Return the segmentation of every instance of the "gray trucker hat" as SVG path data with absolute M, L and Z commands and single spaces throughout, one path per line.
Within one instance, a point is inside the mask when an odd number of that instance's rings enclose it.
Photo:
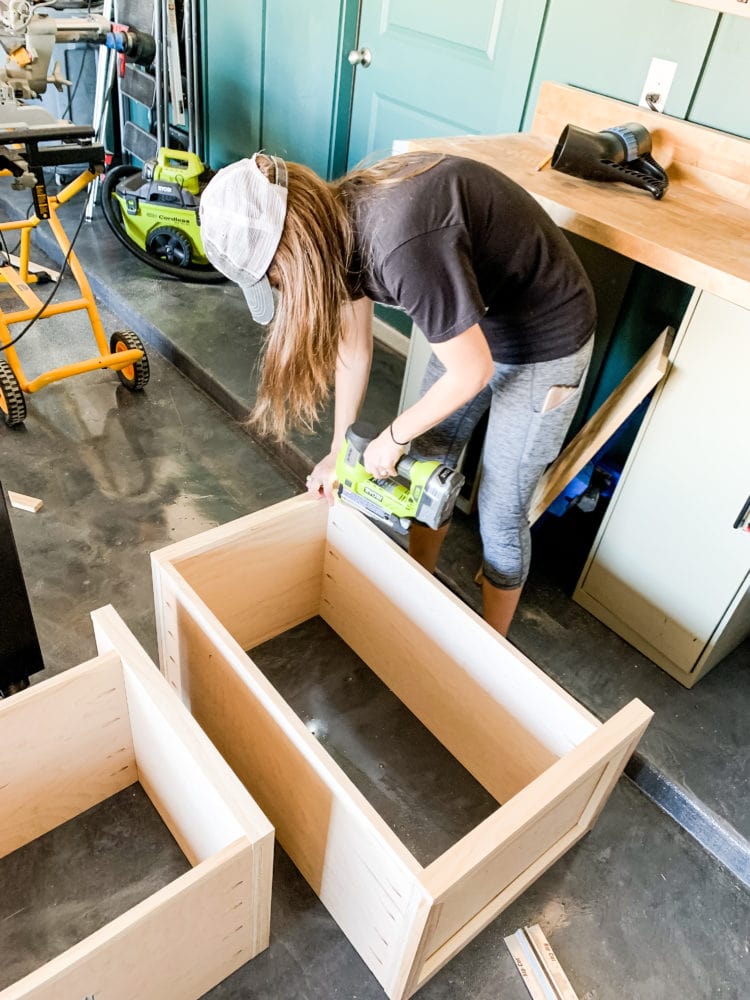
M 258 166 L 256 153 L 252 158 L 242 159 L 219 170 L 202 192 L 199 206 L 202 242 L 206 255 L 215 268 L 241 287 L 254 320 L 261 324 L 268 324 L 274 316 L 274 300 L 267 273 L 280 241 L 285 221 L 287 198 L 287 167 L 282 159 L 270 155 L 275 171 L 272 179 L 267 179 Z

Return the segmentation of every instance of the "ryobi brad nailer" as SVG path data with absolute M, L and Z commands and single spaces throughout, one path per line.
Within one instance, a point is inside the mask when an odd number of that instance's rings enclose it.
M 378 434 L 372 426 L 363 422 L 357 422 L 348 429 L 336 463 L 339 497 L 374 519 L 405 535 L 414 519 L 432 528 L 438 528 L 449 518 L 465 478 L 450 467 L 435 461 L 420 461 L 406 455 L 398 461 L 396 477 L 380 479 L 370 475 L 362 463 L 363 454 L 370 442 Z

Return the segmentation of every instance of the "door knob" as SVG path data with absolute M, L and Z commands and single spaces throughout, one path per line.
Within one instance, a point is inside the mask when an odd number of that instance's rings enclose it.
M 362 47 L 364 48 L 351 50 L 348 54 L 348 62 L 353 66 L 359 65 L 365 68 L 369 67 L 372 61 L 372 53 L 367 47 Z

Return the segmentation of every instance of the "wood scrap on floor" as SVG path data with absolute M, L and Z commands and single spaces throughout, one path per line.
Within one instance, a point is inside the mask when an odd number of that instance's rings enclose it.
M 15 508 L 35 513 L 39 511 L 43 505 L 43 500 L 8 490 L 8 498 L 11 506 Z

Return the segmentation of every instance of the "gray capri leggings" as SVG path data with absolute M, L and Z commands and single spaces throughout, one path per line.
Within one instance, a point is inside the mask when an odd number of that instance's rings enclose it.
M 556 458 L 578 405 L 592 353 L 594 338 L 592 337 L 574 354 L 556 360 L 517 365 L 497 363 L 490 383 L 473 399 L 432 429 L 414 441 L 410 453 L 421 458 L 436 459 L 454 467 L 481 416 L 490 408 L 489 420 L 483 451 L 478 499 L 479 520 L 483 551 L 483 574 L 490 583 L 501 589 L 514 589 L 522 586 L 528 576 L 531 546 L 528 512 L 535 487 L 548 464 Z M 422 386 L 423 395 L 445 370 L 433 353 L 426 370 Z

